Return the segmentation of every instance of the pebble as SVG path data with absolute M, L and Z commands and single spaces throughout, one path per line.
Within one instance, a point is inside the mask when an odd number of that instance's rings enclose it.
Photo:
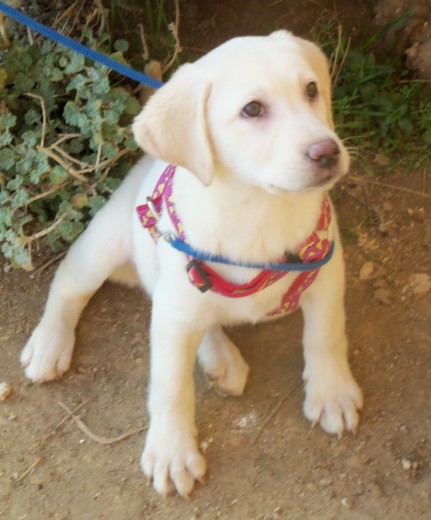
M 369 280 L 372 276 L 374 272 L 375 267 L 373 262 L 369 261 L 369 262 L 364 263 L 360 269 L 359 274 L 359 279 L 365 281 L 365 280 Z
M 429 274 L 423 273 L 416 273 L 411 276 L 409 280 L 412 290 L 415 295 L 421 296 L 431 291 L 431 278 Z
M 354 506 L 354 499 L 351 497 L 343 497 L 340 502 L 341 502 L 341 505 L 347 509 L 352 509 Z
M 412 467 L 412 462 L 405 458 L 401 460 L 401 464 L 402 468 L 406 471 L 409 471 Z
M 323 487 L 327 487 L 331 485 L 332 483 L 332 479 L 328 477 L 324 477 L 319 481 L 319 485 Z
M 272 516 L 274 520 L 275 519 L 281 518 L 283 511 L 281 507 L 276 507 L 273 511 L 273 512 Z
M 415 470 L 418 469 L 419 465 L 420 464 L 416 461 L 412 461 L 406 458 L 403 458 L 401 461 L 401 465 L 404 470 L 407 471 L 411 470 L 411 469 Z
M 13 392 L 13 388 L 11 384 L 7 382 L 1 382 L 0 385 L 0 402 L 4 402 L 11 394 Z

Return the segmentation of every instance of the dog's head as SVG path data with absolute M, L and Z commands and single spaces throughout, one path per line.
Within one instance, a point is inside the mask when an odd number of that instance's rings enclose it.
M 330 77 L 326 58 L 320 49 L 311 42 L 298 38 L 285 31 L 278 31 L 267 37 L 241 37 L 228 41 L 193 64 L 186 64 L 179 68 L 166 85 L 156 92 L 135 120 L 133 127 L 135 138 L 142 148 L 160 159 L 186 168 L 192 172 L 207 186 L 215 175 L 235 176 L 248 183 L 259 186 L 271 192 L 287 191 L 298 192 L 314 189 L 328 189 L 349 167 L 348 153 L 335 132 L 332 118 Z

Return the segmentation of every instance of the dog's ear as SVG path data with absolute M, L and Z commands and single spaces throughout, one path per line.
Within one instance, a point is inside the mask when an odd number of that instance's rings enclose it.
M 141 112 L 135 119 L 132 127 L 136 142 L 147 152 L 162 160 L 175 165 L 184 167 L 196 175 L 204 185 L 209 185 L 212 179 L 213 157 L 207 123 L 206 110 L 211 84 L 200 77 L 198 67 L 192 64 L 186 64 L 179 68 L 167 83 L 153 94 Z

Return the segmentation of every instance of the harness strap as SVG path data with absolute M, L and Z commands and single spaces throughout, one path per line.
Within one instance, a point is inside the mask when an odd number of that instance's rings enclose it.
M 238 298 L 247 296 L 264 289 L 268 287 L 286 275 L 286 272 L 281 271 L 275 272 L 273 271 L 263 270 L 254 278 L 249 282 L 242 284 L 237 284 L 227 281 L 213 269 L 202 261 L 191 259 L 187 267 L 187 271 L 189 279 L 201 292 L 205 292 L 210 288 L 217 293 L 234 298 Z
M 159 179 L 151 196 L 147 198 L 147 203 L 136 207 L 142 226 L 149 231 L 155 242 L 162 235 L 157 227 L 164 204 L 176 231 L 178 237 L 169 236 L 168 241 L 176 248 L 185 252 L 188 262 L 186 269 L 190 282 L 202 292 L 211 290 L 225 296 L 236 298 L 248 296 L 268 287 L 292 271 L 300 271 L 283 297 L 280 306 L 267 314 L 273 316 L 293 311 L 298 307 L 301 294 L 315 280 L 321 267 L 331 258 L 335 246 L 326 238 L 326 232 L 331 220 L 331 208 L 327 196 L 323 200 L 319 219 L 313 232 L 303 243 L 299 245 L 297 254 L 300 261 L 295 269 L 295 263 L 288 263 L 285 257 L 281 258 L 278 263 L 266 264 L 243 264 L 229 261 L 223 257 L 204 253 L 193 249 L 188 244 L 183 227 L 175 209 L 172 194 L 173 178 L 176 167 L 169 164 Z M 236 284 L 225 279 L 201 259 L 203 256 L 208 261 L 251 267 L 262 265 L 270 268 L 264 268 L 249 282 L 242 284 Z M 309 269 L 305 268 L 309 262 Z M 190 253 L 196 252 L 196 256 Z
M 292 283 L 287 291 L 283 296 L 280 305 L 275 309 L 266 314 L 268 316 L 277 316 L 294 312 L 298 308 L 301 295 L 314 281 L 319 273 L 320 269 L 315 269 L 317 270 L 303 272 L 298 275 Z
M 147 198 L 147 202 L 141 205 L 136 208 L 142 226 L 149 231 L 154 241 L 157 241 L 160 235 L 157 226 L 162 211 L 163 201 L 167 207 L 172 221 L 181 239 L 186 239 L 178 217 L 175 218 L 176 213 L 173 207 L 172 196 L 172 182 L 176 167 L 169 164 L 163 172 L 156 185 L 151 196 Z

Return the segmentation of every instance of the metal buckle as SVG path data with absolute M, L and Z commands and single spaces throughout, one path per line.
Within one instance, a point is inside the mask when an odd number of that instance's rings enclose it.
M 161 217 L 161 214 L 156 210 L 154 202 L 152 198 L 151 197 L 147 197 L 146 199 L 146 203 L 153 216 L 157 223 L 160 219 Z
M 202 267 L 199 261 L 193 259 L 187 264 L 186 268 L 190 281 L 203 293 L 207 292 L 213 286 L 207 274 Z M 190 272 L 193 268 L 195 269 L 200 279 L 201 280 L 197 280 Z M 202 285 L 199 283 L 202 282 Z

